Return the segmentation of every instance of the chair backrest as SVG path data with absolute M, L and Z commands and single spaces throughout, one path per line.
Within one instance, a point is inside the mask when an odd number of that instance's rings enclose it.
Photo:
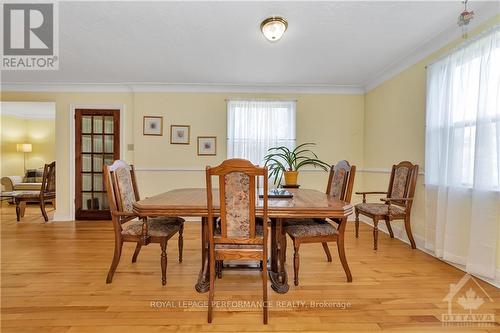
M 331 166 L 330 171 L 326 194 L 334 197 L 342 201 L 351 202 L 354 178 L 355 178 L 356 167 L 350 165 L 348 161 L 344 160 L 340 160 L 337 164 Z
M 56 191 L 56 163 L 55 161 L 47 165 L 46 163 L 44 166 L 44 170 L 42 180 L 41 191 L 44 195 L 48 195 L 50 194 L 55 195 Z
M 388 190 L 388 197 L 393 198 L 413 198 L 414 196 L 418 171 L 419 166 L 408 161 L 403 161 L 398 164 L 392 166 L 392 170 Z M 407 210 L 411 209 L 412 201 L 393 201 L 392 203 L 399 206 L 408 208 Z
M 217 167 L 211 167 L 207 166 L 206 171 L 207 199 L 208 210 L 209 232 L 211 240 L 214 239 L 213 224 L 209 222 L 212 221 L 214 216 L 213 208 L 212 187 L 212 176 L 218 176 L 219 184 L 219 197 L 221 234 L 215 242 L 217 243 L 260 244 L 266 239 L 267 232 L 268 202 L 268 186 L 267 181 L 263 181 L 263 224 L 264 238 L 259 241 L 256 236 L 256 223 L 255 218 L 256 206 L 259 201 L 257 198 L 256 185 L 260 176 L 267 180 L 267 168 L 260 168 L 253 165 L 250 161 L 242 159 L 230 159 L 225 161 Z
M 121 160 L 117 160 L 111 165 L 104 165 L 104 171 L 105 185 L 107 193 L 109 205 L 113 220 L 116 212 L 122 213 L 123 219 L 119 218 L 118 221 L 122 223 L 135 217 L 133 210 L 133 203 L 139 200 L 139 195 L 137 187 L 134 169 L 133 165 L 129 165 L 125 162 Z

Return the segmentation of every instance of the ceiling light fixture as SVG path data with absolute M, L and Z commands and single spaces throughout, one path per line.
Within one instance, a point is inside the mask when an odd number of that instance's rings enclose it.
M 266 39 L 271 42 L 275 42 L 281 39 L 284 33 L 287 29 L 288 25 L 287 21 L 281 17 L 269 17 L 262 22 L 260 27 L 262 32 Z
M 464 39 L 468 38 L 468 31 L 467 27 L 470 22 L 474 17 L 474 11 L 468 11 L 467 6 L 468 0 L 463 0 L 462 2 L 464 5 L 464 9 L 460 14 L 458 20 L 458 26 L 462 28 L 462 36 Z

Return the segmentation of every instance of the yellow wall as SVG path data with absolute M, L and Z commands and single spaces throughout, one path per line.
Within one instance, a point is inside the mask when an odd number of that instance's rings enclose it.
M 424 171 L 425 147 L 426 64 L 430 62 L 461 43 L 463 39 L 459 39 L 410 67 L 391 79 L 365 94 L 365 105 L 364 160 L 365 168 L 388 169 L 392 164 L 402 160 L 409 160 L 419 164 L 422 172 Z M 417 243 L 421 245 L 425 232 L 425 203 L 424 174 L 418 177 L 415 202 L 412 211 L 412 226 Z M 386 190 L 389 173 L 364 173 L 363 178 L 365 190 Z M 499 14 L 481 25 L 468 35 L 473 36 L 495 25 L 500 23 L 500 16 Z M 395 224 L 394 232 L 405 238 L 402 225 Z M 498 262 L 497 267 L 500 267 L 500 249 L 499 247 Z
M 41 168 L 44 164 L 55 160 L 55 119 L 23 119 L 12 116 L 2 115 L 1 130 L 1 152 L 2 156 L 1 163 L 1 176 L 24 175 L 24 154 L 16 151 L 16 144 L 21 143 L 32 143 L 32 153 L 27 153 L 26 164 L 26 168 Z
M 332 163 L 340 159 L 346 159 L 361 167 L 363 158 L 363 119 L 364 101 L 362 95 L 330 95 L 326 94 L 294 95 L 256 95 L 216 93 L 178 93 L 174 94 L 164 93 L 139 93 L 134 96 L 135 101 L 134 124 L 135 163 L 142 186 L 142 195 L 150 195 L 172 188 L 191 186 L 198 187 L 204 185 L 204 174 L 203 170 L 206 165 L 216 165 L 226 158 L 226 98 L 247 97 L 289 99 L 297 99 L 297 123 L 296 127 L 297 143 L 310 142 L 318 143 L 314 150 L 322 160 Z M 142 119 L 144 115 L 160 115 L 164 117 L 164 137 L 142 136 Z M 170 128 L 171 124 L 191 125 L 191 145 L 173 145 L 169 143 Z M 197 156 L 196 136 L 217 136 L 217 156 Z M 323 172 L 302 172 L 299 181 L 309 187 L 325 190 L 327 174 Z M 196 169 L 199 171 L 140 171 L 144 168 Z
M 68 185 L 70 177 L 69 143 L 71 139 L 69 125 L 70 105 L 124 105 L 124 146 L 134 143 L 134 151 L 126 151 L 124 159 L 130 163 L 134 163 L 137 169 L 138 181 L 142 196 L 148 196 L 174 188 L 191 186 L 196 187 L 204 186 L 204 177 L 203 168 L 208 164 L 215 165 L 226 158 L 226 108 L 225 99 L 239 97 L 297 99 L 297 142 L 316 142 L 318 145 L 315 150 L 321 159 L 331 163 L 341 159 L 347 159 L 361 168 L 363 164 L 363 129 L 364 99 L 363 95 L 315 94 L 281 94 L 275 95 L 261 94 L 197 93 L 46 93 L 2 92 L 1 101 L 51 101 L 56 103 L 56 121 L 57 197 L 57 219 L 66 218 L 70 213 L 70 204 L 73 197 Z M 144 115 L 159 115 L 164 117 L 164 135 L 160 137 L 142 136 L 142 123 Z M 191 125 L 191 145 L 170 145 L 169 140 L 171 124 Z M 217 156 L 212 157 L 196 155 L 196 136 L 217 135 Z M 327 174 L 319 171 L 304 171 L 298 180 L 309 187 L 325 190 Z M 150 171 L 165 168 L 178 169 L 182 171 Z M 361 178 L 355 186 L 361 186 Z

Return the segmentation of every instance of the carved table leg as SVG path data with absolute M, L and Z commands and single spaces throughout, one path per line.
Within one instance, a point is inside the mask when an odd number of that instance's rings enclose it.
M 16 209 L 16 219 L 18 223 L 20 220 L 20 211 L 19 202 L 20 204 L 19 200 L 15 199 Z
M 195 286 L 196 291 L 200 293 L 206 293 L 209 289 L 209 251 L 208 247 L 209 243 L 208 238 L 208 221 L 207 217 L 202 217 L 201 239 L 202 241 L 201 247 L 202 253 L 202 266 L 198 276 L 198 280 Z
M 289 286 L 287 282 L 287 274 L 283 258 L 282 251 L 284 251 L 282 243 L 283 238 L 282 233 L 282 219 L 272 219 L 271 226 L 271 262 L 269 270 L 269 275 L 271 282 L 271 286 L 274 291 L 278 293 L 285 293 L 289 290 Z
M 16 198 L 15 200 L 16 208 L 16 217 L 18 222 L 19 222 L 21 217 L 24 217 L 25 213 L 26 206 L 26 202 L 22 200 Z

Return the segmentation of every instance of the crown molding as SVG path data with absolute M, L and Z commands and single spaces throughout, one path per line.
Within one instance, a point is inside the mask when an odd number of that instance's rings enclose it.
M 339 85 L 265 85 L 216 84 L 177 84 L 155 83 L 120 83 L 116 84 L 96 83 L 65 83 L 61 84 L 25 82 L 27 83 L 3 83 L 1 86 L 1 91 L 6 92 L 124 92 L 128 93 L 135 92 L 139 93 L 144 92 L 154 92 L 207 93 L 263 93 L 268 94 L 272 93 L 279 94 L 291 93 L 298 94 L 364 94 L 364 90 L 362 86 Z
M 447 28 L 435 36 L 425 41 L 412 50 L 406 55 L 399 59 L 393 62 L 377 73 L 363 85 L 365 92 L 369 92 L 388 80 L 415 64 L 421 61 L 457 39 L 461 37 L 461 31 L 456 24 Z M 488 1 L 483 5 L 475 10 L 476 15 L 468 27 L 469 31 L 473 30 L 482 24 L 500 13 L 497 1 Z
M 61 84 L 47 83 L 40 83 L 28 82 L 26 83 L 2 83 L 0 90 L 2 92 L 51 92 L 55 93 L 60 92 L 125 92 L 129 93 L 133 91 L 130 86 L 118 84 L 87 84 L 65 83 Z

